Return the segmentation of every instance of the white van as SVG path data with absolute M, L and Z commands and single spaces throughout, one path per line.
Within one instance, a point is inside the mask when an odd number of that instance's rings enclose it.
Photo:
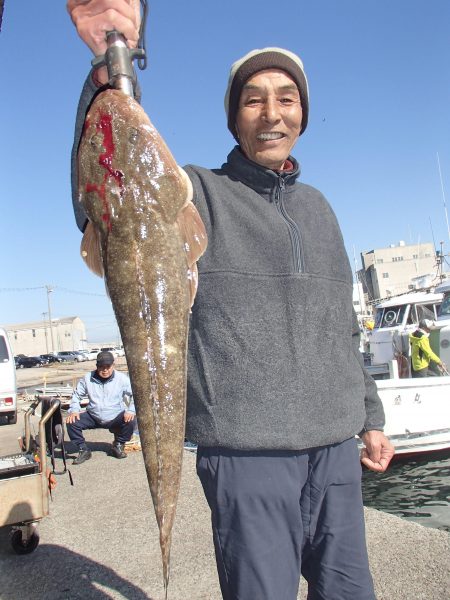
M 15 363 L 7 333 L 4 329 L 0 328 L 0 416 L 7 416 L 9 424 L 15 424 L 17 421 L 17 391 L 16 378 Z

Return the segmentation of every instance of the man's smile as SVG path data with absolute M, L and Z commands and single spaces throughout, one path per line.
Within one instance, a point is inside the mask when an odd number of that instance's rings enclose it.
M 282 138 L 286 135 L 280 132 L 261 132 L 256 136 L 258 140 L 262 141 L 266 141 L 277 140 Z

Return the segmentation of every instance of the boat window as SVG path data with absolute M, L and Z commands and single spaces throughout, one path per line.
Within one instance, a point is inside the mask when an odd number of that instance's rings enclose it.
M 382 323 L 384 309 L 383 308 L 379 308 L 377 309 L 376 310 L 375 317 L 375 321 L 374 328 L 378 328 L 381 327 L 381 323 Z
M 9 356 L 8 349 L 6 343 L 5 337 L 4 336 L 0 336 L 0 362 L 5 362 L 9 361 Z
M 408 308 L 408 313 L 406 323 L 408 325 L 413 325 L 416 321 L 415 322 L 416 317 L 416 314 L 414 305 L 410 305 Z
M 444 295 L 444 298 L 441 305 L 439 310 L 438 313 L 439 316 L 450 316 L 450 292 Z
M 435 318 L 434 306 L 433 304 L 430 304 L 426 305 L 418 305 L 416 306 L 417 312 L 418 321 L 419 321 L 423 319 L 427 319 L 434 320 Z
M 400 306 L 396 306 L 388 307 L 377 309 L 376 316 L 376 320 L 375 327 L 392 327 L 397 326 L 402 324 L 405 314 L 407 307 L 405 304 Z

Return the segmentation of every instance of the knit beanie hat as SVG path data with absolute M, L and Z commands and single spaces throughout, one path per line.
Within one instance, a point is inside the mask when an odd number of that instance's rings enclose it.
M 303 68 L 303 63 L 297 55 L 285 49 L 274 47 L 253 50 L 234 63 L 231 68 L 225 98 L 225 109 L 228 120 L 228 128 L 237 141 L 236 120 L 242 88 L 248 79 L 258 72 L 268 69 L 281 69 L 290 75 L 298 86 L 302 109 L 302 121 L 300 135 L 305 131 L 308 122 L 309 102 L 308 83 Z

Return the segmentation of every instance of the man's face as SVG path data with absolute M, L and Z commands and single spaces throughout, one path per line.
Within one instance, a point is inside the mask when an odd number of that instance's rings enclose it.
M 106 378 L 110 377 L 114 369 L 114 364 L 110 364 L 112 365 L 97 365 L 97 372 L 102 378 Z
M 284 71 L 277 69 L 268 69 L 257 73 L 247 81 L 242 90 L 240 98 L 236 121 L 236 126 L 240 145 L 247 158 L 267 168 L 275 170 L 280 170 L 295 144 L 300 133 L 302 118 L 302 110 L 299 92 L 294 80 Z

